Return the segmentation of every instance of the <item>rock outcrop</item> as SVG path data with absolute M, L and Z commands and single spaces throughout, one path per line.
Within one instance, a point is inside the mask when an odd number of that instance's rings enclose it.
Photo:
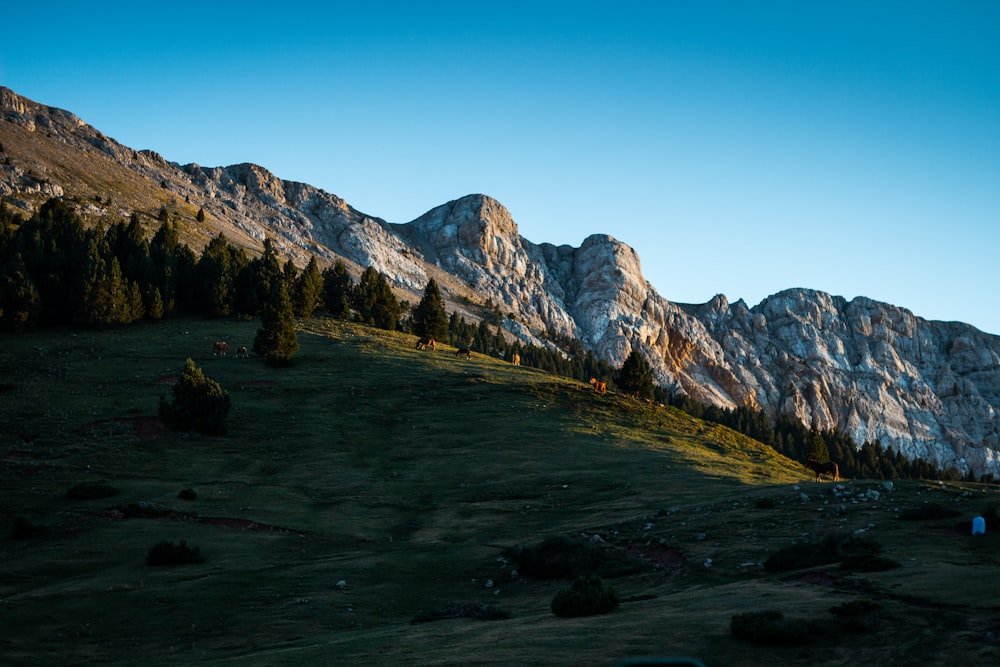
M 634 349 L 644 355 L 661 386 L 722 407 L 751 406 L 772 415 L 792 414 L 809 426 L 846 430 L 859 443 L 873 440 L 942 466 L 1000 475 L 1000 339 L 962 323 L 928 322 L 905 309 L 864 298 L 851 300 L 807 289 L 791 289 L 771 296 L 752 308 L 721 295 L 702 305 L 675 304 L 660 295 L 643 277 L 639 256 L 632 248 L 604 234 L 587 237 L 579 248 L 533 243 L 521 237 L 510 212 L 490 196 L 470 195 L 442 205 L 405 224 L 393 224 L 355 210 L 341 198 L 304 183 L 285 181 L 253 163 L 211 168 L 171 163 L 153 151 L 136 151 L 111 140 L 70 113 L 32 102 L 0 87 L 0 196 L 28 211 L 49 196 L 75 197 L 91 214 L 127 216 L 134 209 L 152 213 L 162 205 L 192 219 L 199 207 L 209 214 L 199 230 L 203 241 L 221 231 L 232 241 L 257 249 L 266 237 L 301 266 L 312 254 L 325 263 L 340 258 L 356 271 L 370 265 L 383 272 L 399 290 L 417 297 L 430 277 L 436 277 L 452 307 L 465 309 L 471 300 L 500 307 L 510 333 L 536 345 L 555 336 L 574 336 L 600 358 L 619 366 Z

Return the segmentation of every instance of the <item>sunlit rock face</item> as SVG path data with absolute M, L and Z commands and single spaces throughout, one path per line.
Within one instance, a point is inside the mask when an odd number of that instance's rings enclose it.
M 580 246 L 535 244 L 522 237 L 509 210 L 486 195 L 469 195 L 434 208 L 410 223 L 393 224 L 356 210 L 339 197 L 307 184 L 283 180 L 254 163 L 217 167 L 170 163 L 156 152 L 125 147 L 68 112 L 40 105 L 0 86 L 0 135 L 7 155 L 0 163 L 0 191 L 14 207 L 29 211 L 47 196 L 72 196 L 100 214 L 125 218 L 135 209 L 154 215 L 162 204 L 192 216 L 201 207 L 208 215 L 200 236 L 203 241 L 222 231 L 231 241 L 258 249 L 266 237 L 301 267 L 313 255 L 324 264 L 343 259 L 355 274 L 369 265 L 382 272 L 399 290 L 418 296 L 432 276 L 447 282 L 442 293 L 452 309 L 491 305 L 502 312 L 507 332 L 529 343 L 549 345 L 560 336 L 575 336 L 598 357 L 618 366 L 635 350 L 649 362 L 660 385 L 721 407 L 752 406 L 775 416 L 789 413 L 810 426 L 842 429 L 860 443 L 877 439 L 911 457 L 921 456 L 940 466 L 1000 474 L 1000 339 L 962 323 L 927 322 L 902 308 L 864 298 L 850 300 L 807 289 L 787 289 L 751 307 L 720 295 L 701 305 L 674 304 L 663 297 L 643 278 L 639 256 L 633 249 L 608 235 L 590 235 Z M 93 195 L 107 185 L 88 178 L 110 165 L 131 178 L 130 185 L 97 206 Z M 128 199 L 141 181 L 155 197 Z

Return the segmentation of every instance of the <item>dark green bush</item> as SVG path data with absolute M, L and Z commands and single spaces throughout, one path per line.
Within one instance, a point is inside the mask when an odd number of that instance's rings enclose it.
M 45 526 L 36 525 L 29 520 L 20 516 L 16 516 L 13 521 L 10 533 L 11 539 L 28 539 L 38 537 L 45 534 L 46 530 Z
M 471 618 L 481 620 L 504 620 L 512 617 L 511 613 L 492 606 L 475 603 L 454 603 L 427 610 L 421 610 L 410 623 L 415 624 L 458 618 Z
M 832 607 L 829 611 L 838 618 L 842 631 L 850 633 L 866 633 L 876 631 L 878 622 L 881 606 L 873 601 L 865 599 L 860 599 Z
M 194 500 L 198 497 L 195 491 L 189 488 L 185 488 L 180 491 L 178 495 L 179 498 L 185 500 Z
M 605 585 L 601 578 L 595 574 L 587 574 L 576 579 L 570 588 L 560 590 L 554 597 L 550 605 L 553 613 L 560 617 L 576 617 L 608 613 L 619 606 L 619 597 L 616 590 Z
M 935 520 L 955 517 L 962 514 L 958 511 L 946 508 L 936 503 L 927 503 L 919 507 L 904 509 L 900 514 L 900 519 L 910 521 L 931 520 Z
M 149 551 L 146 558 L 147 565 L 158 566 L 194 564 L 199 564 L 205 562 L 198 547 L 189 547 L 183 539 L 179 544 L 163 541 L 153 546 Z
M 225 433 L 225 421 L 230 411 L 231 401 L 227 392 L 215 381 L 205 376 L 195 365 L 191 358 L 185 361 L 185 366 L 178 381 L 172 388 L 173 400 L 168 402 L 164 397 L 160 399 L 159 414 L 164 423 L 172 430 L 181 431 L 194 431 L 208 435 L 219 435 Z
M 776 506 L 772 498 L 762 498 L 757 500 L 755 505 L 759 509 L 772 509 Z
M 856 536 L 846 537 L 838 533 L 832 533 L 816 542 L 794 544 L 780 549 L 769 557 L 764 564 L 765 571 L 778 572 L 802 569 L 841 562 L 851 556 L 857 564 L 863 563 L 864 557 L 874 557 L 882 548 L 877 542 Z
M 810 644 L 820 639 L 825 631 L 822 625 L 815 621 L 800 619 L 786 619 L 781 612 L 774 610 L 757 612 L 748 612 L 731 616 L 731 633 L 735 638 L 755 644 L 775 646 L 792 646 Z
M 646 564 L 634 559 L 629 558 L 617 550 L 590 543 L 578 538 L 571 538 L 560 536 L 551 536 L 545 538 L 539 545 L 506 550 L 503 554 L 516 562 L 520 573 L 524 576 L 543 579 L 572 579 L 591 572 L 607 577 L 623 576 L 643 571 L 647 568 Z
M 70 488 L 67 492 L 67 498 L 74 500 L 85 500 L 100 499 L 114 496 L 119 493 L 119 489 L 102 483 L 86 483 L 76 485 Z
M 902 565 L 895 560 L 874 554 L 868 553 L 859 553 L 846 556 L 839 567 L 845 570 L 857 572 L 878 572 L 897 568 Z

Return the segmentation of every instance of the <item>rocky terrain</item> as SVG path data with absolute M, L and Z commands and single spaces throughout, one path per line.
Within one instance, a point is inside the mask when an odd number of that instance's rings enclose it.
M 166 207 L 184 220 L 186 239 L 196 249 L 221 231 L 233 242 L 255 250 L 269 236 L 281 252 L 301 265 L 313 254 L 324 264 L 342 258 L 354 272 L 371 265 L 386 275 L 406 298 L 417 299 L 430 276 L 437 280 L 450 307 L 474 318 L 489 305 L 500 307 L 509 334 L 536 344 L 561 334 L 576 337 L 599 357 L 619 366 L 634 348 L 645 356 L 661 385 L 722 407 L 754 406 L 773 416 L 790 413 L 812 427 L 844 429 L 859 443 L 877 439 L 911 457 L 922 457 L 938 465 L 1000 476 L 1000 338 L 958 322 L 929 322 L 900 307 L 863 298 L 851 300 L 807 289 L 788 289 L 751 307 L 720 295 L 700 306 L 670 302 L 644 279 L 637 251 L 607 235 L 592 235 L 579 248 L 527 241 L 521 236 L 510 212 L 492 197 L 476 194 L 443 204 L 408 223 L 391 223 L 355 210 L 341 198 L 304 183 L 285 181 L 253 163 L 212 168 L 168 162 L 156 152 L 125 147 L 66 111 L 41 105 L 0 87 L 0 193 L 8 203 L 28 212 L 52 195 L 76 199 L 84 216 L 125 218 L 136 210 L 147 216 L 152 229 L 159 208 Z M 204 224 L 194 221 L 199 209 L 207 214 Z

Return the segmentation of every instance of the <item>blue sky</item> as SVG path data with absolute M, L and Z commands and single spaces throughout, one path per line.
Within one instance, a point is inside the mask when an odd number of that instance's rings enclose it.
M 904 307 L 927 319 L 963 321 L 1000 335 L 1000 1 L 936 2 L 519 2 L 290 2 L 47 3 L 44 10 L 19 2 L 3 9 L 4 38 L 0 45 L 0 83 L 40 103 L 67 109 L 127 146 L 154 149 L 171 161 L 211 166 L 254 161 L 286 179 L 306 182 L 341 196 L 357 209 L 393 222 L 408 222 L 434 206 L 470 193 L 485 193 L 505 204 L 529 241 L 577 245 L 590 233 L 608 233 L 638 250 L 646 277 L 667 300 L 701 304 L 719 293 L 752 305 L 784 288 L 807 287 L 850 298 L 860 295 Z

